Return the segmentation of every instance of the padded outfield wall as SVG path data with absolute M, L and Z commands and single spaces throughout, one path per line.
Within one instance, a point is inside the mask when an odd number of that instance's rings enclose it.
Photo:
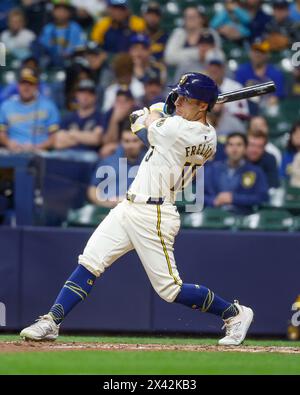
M 241 303 L 252 306 L 255 312 L 255 320 L 251 328 L 251 334 L 284 335 L 289 321 L 292 315 L 291 306 L 300 291 L 300 283 L 299 234 L 273 233 L 181 230 L 175 242 L 175 256 L 183 281 L 204 284 L 228 299 L 239 299 Z M 58 291 L 76 264 L 78 256 L 92 232 L 91 229 L 40 228 L 36 227 L 11 228 L 1 227 L 0 232 L 0 301 L 6 305 L 6 327 L 0 327 L 0 330 L 18 330 L 46 312 L 53 302 Z M 140 262 L 133 251 L 120 259 L 98 280 L 91 294 L 66 320 L 63 328 L 67 330 L 98 331 L 172 332 L 191 333 L 219 333 L 221 323 L 218 318 L 174 304 L 169 304 L 161 300 L 152 289 Z

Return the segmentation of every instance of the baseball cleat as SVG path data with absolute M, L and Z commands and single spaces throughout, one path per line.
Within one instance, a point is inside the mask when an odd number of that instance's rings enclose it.
M 41 316 L 37 319 L 35 323 L 28 327 L 24 329 L 20 332 L 20 337 L 26 340 L 33 340 L 37 341 L 46 340 L 54 340 L 58 337 L 59 331 L 59 325 L 56 324 L 50 314 L 46 314 L 48 315 Z
M 226 328 L 226 336 L 219 340 L 218 344 L 228 346 L 237 346 L 241 344 L 244 340 L 246 336 L 248 330 L 253 320 L 254 315 L 252 309 L 241 305 L 235 300 L 234 304 L 237 308 L 239 310 L 239 314 L 224 321 L 224 325 L 222 329 Z

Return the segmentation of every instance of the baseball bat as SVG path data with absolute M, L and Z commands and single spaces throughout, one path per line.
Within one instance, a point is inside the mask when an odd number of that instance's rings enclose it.
M 270 93 L 274 92 L 276 89 L 275 83 L 272 81 L 264 83 L 251 86 L 247 87 L 238 90 L 225 93 L 219 95 L 216 103 L 219 104 L 235 101 L 243 99 L 247 99 L 253 97 L 259 96 Z

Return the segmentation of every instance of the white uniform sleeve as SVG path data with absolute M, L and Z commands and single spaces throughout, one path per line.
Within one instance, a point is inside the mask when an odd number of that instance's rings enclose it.
M 149 126 L 148 131 L 148 140 L 151 146 L 155 146 L 158 149 L 164 150 L 168 150 L 174 143 L 177 137 L 180 132 L 182 126 L 182 122 L 181 117 L 177 116 L 172 117 L 162 118 L 155 121 Z

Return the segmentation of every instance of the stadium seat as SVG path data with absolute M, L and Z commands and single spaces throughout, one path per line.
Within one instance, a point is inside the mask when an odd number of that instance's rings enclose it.
M 285 192 L 284 204 L 287 209 L 295 210 L 300 211 L 300 188 L 290 187 L 292 186 L 287 186 Z
M 235 227 L 237 221 L 237 217 L 231 213 L 225 211 L 221 209 L 213 208 L 206 208 L 204 211 L 195 213 L 186 213 L 181 215 L 182 228 L 191 228 L 214 229 L 231 229 Z
M 294 217 L 293 230 L 299 232 L 300 230 L 300 216 L 296 216 Z
M 242 218 L 240 220 L 238 224 L 238 229 L 243 230 L 250 230 L 273 231 L 292 231 L 294 224 L 293 216 L 289 212 L 285 210 L 273 210 L 261 210 L 255 213 Z
M 74 226 L 81 227 L 94 227 L 98 226 L 101 221 L 106 217 L 110 209 L 96 206 L 91 204 L 87 204 L 79 209 L 71 210 L 69 211 L 66 222 L 64 225 L 68 227 Z

